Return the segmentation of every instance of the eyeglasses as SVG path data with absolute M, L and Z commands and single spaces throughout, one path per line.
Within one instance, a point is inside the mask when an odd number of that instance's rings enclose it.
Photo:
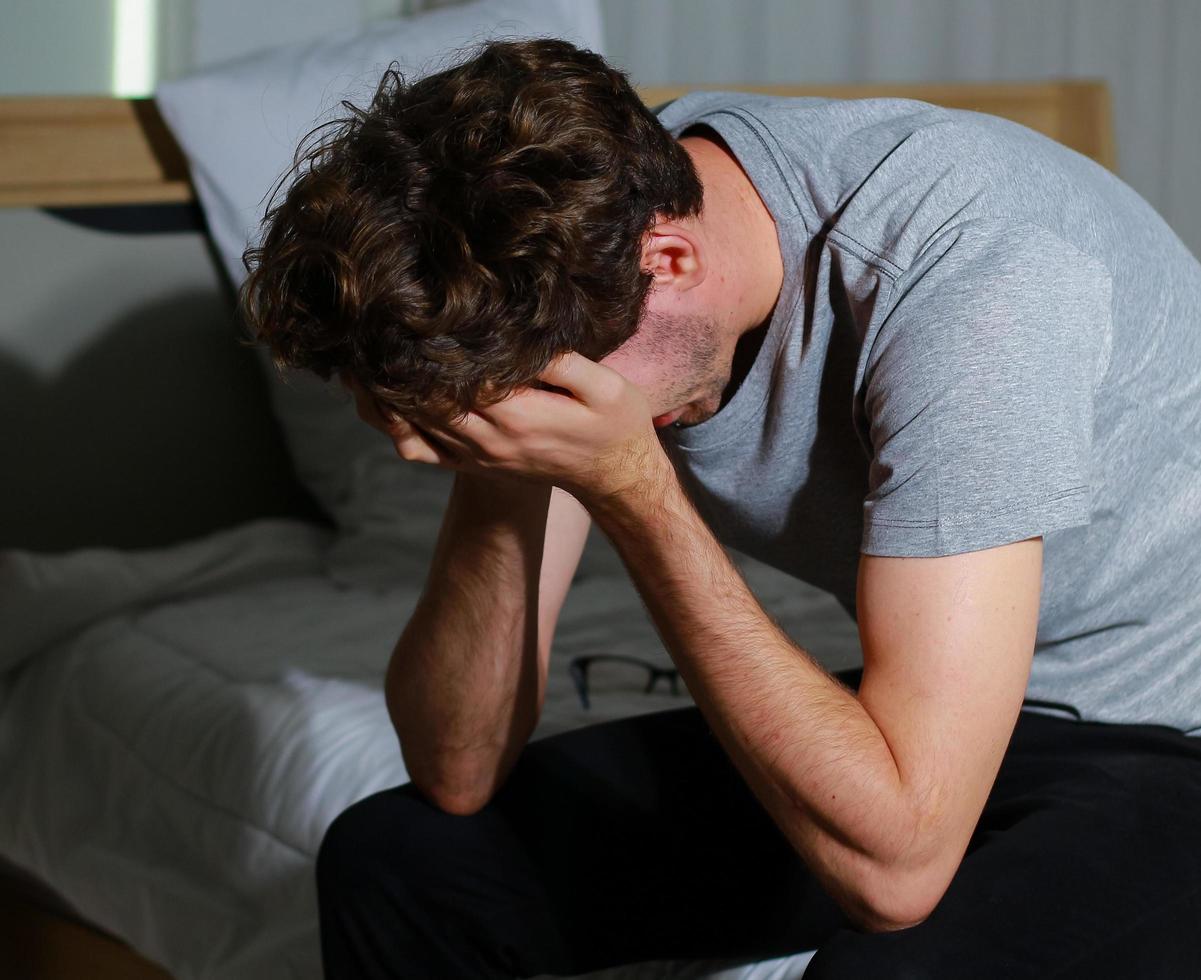
M 642 693 L 651 693 L 660 678 L 665 678 L 668 682 L 672 695 L 679 696 L 678 684 L 679 674 L 678 669 L 661 667 L 641 658 L 622 654 L 587 654 L 574 657 L 569 662 L 569 671 L 574 683 L 582 705 L 586 709 L 590 708 L 590 703 L 588 690 L 590 669 L 594 663 L 618 663 L 635 667 L 646 672 L 646 683 Z

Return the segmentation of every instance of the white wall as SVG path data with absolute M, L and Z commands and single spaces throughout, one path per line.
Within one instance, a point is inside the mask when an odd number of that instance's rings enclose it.
M 417 9 L 417 0 L 0 0 L 0 96 L 34 94 L 112 94 L 119 8 L 126 5 L 151 26 L 152 79 L 167 79 L 198 67 L 269 46 L 315 39 L 326 33 Z
M 62 0 L 0 0 L 0 96 L 8 95 L 111 92 L 112 77 L 113 21 L 112 0 L 95 0 L 91 3 L 69 2 Z

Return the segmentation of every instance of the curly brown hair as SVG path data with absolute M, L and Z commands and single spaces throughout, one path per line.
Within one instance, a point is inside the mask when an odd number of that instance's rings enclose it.
M 248 274 L 239 291 L 238 306 L 253 345 L 265 344 L 276 367 L 309 369 L 325 380 L 343 370 L 401 417 L 453 418 L 497 401 L 531 383 L 554 356 L 571 349 L 598 361 L 637 330 L 654 276 L 640 267 L 643 238 L 659 218 L 680 219 L 701 213 L 702 185 L 690 157 L 637 95 L 626 75 L 596 53 L 560 39 L 490 39 L 473 48 L 469 60 L 409 82 L 390 64 L 366 111 L 342 100 L 350 115 L 324 123 L 307 133 L 275 191 L 292 172 L 296 175 L 281 202 L 266 208 L 260 242 L 241 256 Z M 324 129 L 328 136 L 306 150 L 304 143 Z

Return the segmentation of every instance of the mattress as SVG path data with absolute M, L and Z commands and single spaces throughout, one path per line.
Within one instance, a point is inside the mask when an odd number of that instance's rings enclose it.
M 86 918 L 125 940 L 181 980 L 320 977 L 313 860 L 326 826 L 351 802 L 408 779 L 383 700 L 381 681 L 388 655 L 421 592 L 417 580 L 382 589 L 349 587 L 327 573 L 333 531 L 295 520 L 269 519 L 246 523 L 170 548 L 124 551 L 96 549 L 54 557 L 9 552 L 0 557 L 0 665 L 8 665 L 0 691 L 0 771 L 5 774 L 4 804 L 0 809 L 0 854 L 52 887 Z M 572 584 L 556 634 L 546 702 L 534 739 L 590 723 L 688 703 L 687 691 L 608 690 L 581 706 L 567 670 L 568 659 L 580 653 L 626 652 L 670 666 L 639 597 L 624 574 L 595 575 Z M 859 663 L 855 626 L 831 597 L 732 552 L 765 608 L 831 670 Z M 758 963 L 699 961 L 627 965 L 588 975 L 607 980 L 665 977 L 777 980 L 801 975 L 812 952 Z

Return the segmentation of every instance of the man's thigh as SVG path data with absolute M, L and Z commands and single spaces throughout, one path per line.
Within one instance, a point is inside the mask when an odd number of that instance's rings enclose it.
M 812 949 L 849 921 L 815 879 L 755 797 L 695 706 L 600 724 L 531 743 L 495 801 L 558 912 L 572 961 L 545 967 L 546 972 L 573 973 L 644 960 L 738 957 L 769 958 Z
M 1201 741 L 1162 726 L 1132 726 L 1085 723 L 1023 712 L 963 861 L 939 905 L 922 924 L 896 933 L 867 934 L 844 928 L 822 945 L 806 972 L 806 980 L 859 976 L 954 978 L 1140 978 L 1170 980 L 1199 975 L 1201 960 Z
M 593 725 L 531 742 L 524 748 L 508 778 L 486 806 L 472 815 L 443 814 L 407 785 L 376 793 L 348 809 L 330 827 L 317 862 L 323 946 L 330 977 L 430 975 L 489 976 L 573 975 L 638 961 L 735 958 L 765 959 L 813 949 L 848 920 L 808 871 L 742 779 L 695 705 Z

